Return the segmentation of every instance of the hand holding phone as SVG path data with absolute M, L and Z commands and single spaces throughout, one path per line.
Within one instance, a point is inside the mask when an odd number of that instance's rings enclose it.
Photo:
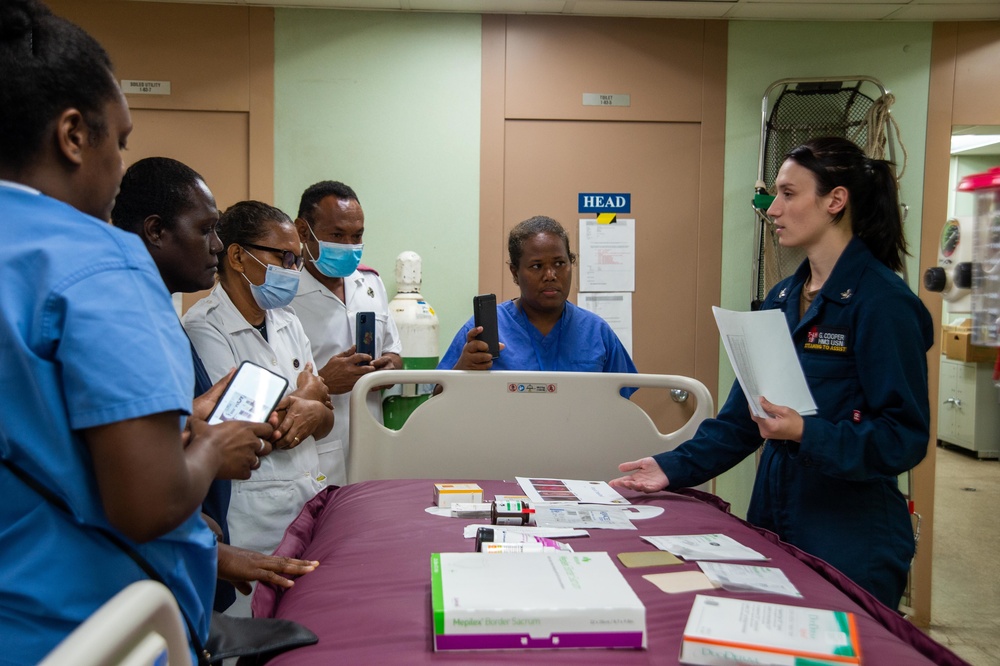
M 234 420 L 262 423 L 266 422 L 289 384 L 285 378 L 249 361 L 244 361 L 239 367 L 207 420 L 209 425 Z
M 491 355 L 494 360 L 500 357 L 497 314 L 497 303 L 495 294 L 482 294 L 473 297 L 474 322 L 477 327 L 481 326 L 484 330 L 475 338 L 487 343 Z
M 376 351 L 375 346 L 375 335 L 376 329 L 375 324 L 376 320 L 374 312 L 358 312 L 356 315 L 356 353 L 366 354 L 374 359 Z M 369 365 L 369 362 L 363 362 L 358 365 Z

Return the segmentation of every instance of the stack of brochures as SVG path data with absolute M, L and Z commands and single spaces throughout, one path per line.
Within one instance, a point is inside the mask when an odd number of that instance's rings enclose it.
M 640 538 L 663 550 L 690 561 L 707 560 L 711 561 L 726 560 L 763 560 L 767 559 L 764 555 L 739 543 L 735 540 L 723 534 L 698 534 L 692 535 L 644 536 Z
M 680 662 L 695 666 L 741 666 L 747 664 L 838 666 L 861 663 L 855 621 L 852 613 L 701 595 L 697 595 L 684 631 Z

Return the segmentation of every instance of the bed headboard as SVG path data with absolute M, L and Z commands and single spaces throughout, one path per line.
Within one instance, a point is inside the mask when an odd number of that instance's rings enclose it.
M 702 420 L 715 414 L 713 400 L 706 386 L 692 378 L 669 375 L 610 373 L 420 370 L 396 370 L 368 373 L 359 380 L 352 391 L 350 422 L 351 445 L 347 463 L 348 483 L 376 479 L 420 478 L 431 479 L 512 479 L 516 476 L 536 476 L 605 481 L 618 475 L 617 464 L 669 450 L 692 436 Z M 362 398 L 372 387 L 396 383 L 440 384 L 444 390 L 418 407 L 399 431 L 390 430 L 374 419 Z M 662 434 L 642 408 L 618 395 L 622 387 L 681 389 L 697 404 L 692 415 L 680 429 Z

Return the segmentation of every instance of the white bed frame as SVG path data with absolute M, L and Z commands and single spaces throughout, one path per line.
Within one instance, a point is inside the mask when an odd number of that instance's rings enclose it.
M 703 419 L 714 415 L 713 400 L 707 388 L 697 380 L 683 376 L 616 373 L 530 372 L 506 371 L 393 370 L 368 373 L 357 382 L 351 396 L 350 449 L 347 464 L 348 483 L 377 479 L 425 478 L 446 480 L 477 479 L 513 480 L 516 475 L 570 479 L 607 480 L 618 476 L 617 464 L 669 450 L 691 437 Z M 416 408 L 399 432 L 386 428 L 371 415 L 363 398 L 372 387 L 397 383 L 442 385 L 444 391 Z M 622 387 L 677 389 L 687 392 L 696 405 L 691 417 L 679 430 L 662 434 L 642 408 L 618 395 Z
M 187 634 L 178 605 L 169 589 L 159 582 L 144 580 L 130 584 L 104 604 L 54 648 L 37 666 L 144 666 L 165 663 L 171 666 L 191 666 Z

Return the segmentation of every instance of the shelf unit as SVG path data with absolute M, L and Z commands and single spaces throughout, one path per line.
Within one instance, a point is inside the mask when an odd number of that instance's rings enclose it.
M 938 425 L 938 441 L 973 451 L 979 459 L 997 459 L 1000 455 L 1000 404 L 998 391 L 992 379 L 992 368 L 990 364 L 959 361 L 942 356 L 940 370 Z

